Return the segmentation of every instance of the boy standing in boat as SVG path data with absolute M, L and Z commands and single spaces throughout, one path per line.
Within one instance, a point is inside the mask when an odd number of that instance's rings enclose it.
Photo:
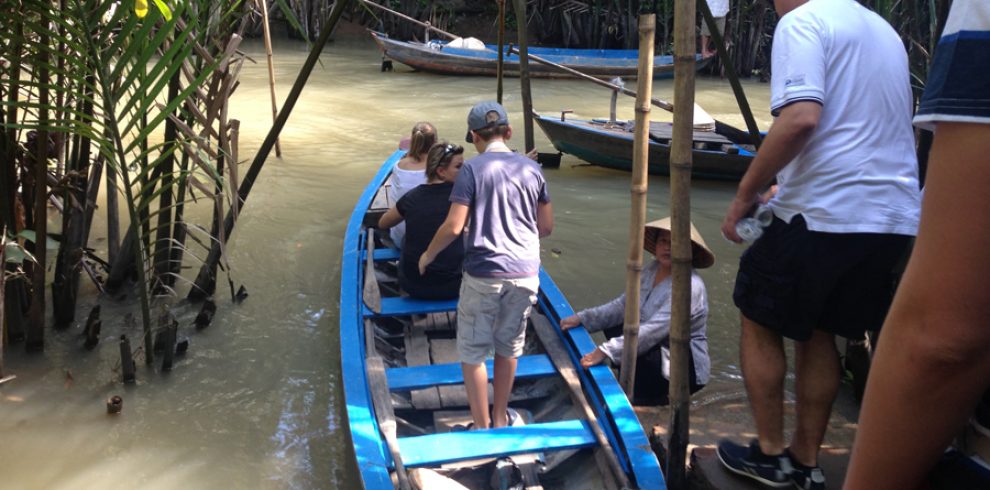
M 457 342 L 474 428 L 501 427 L 507 425 L 509 396 L 511 392 L 518 358 L 522 353 L 527 320 L 539 287 L 540 250 L 539 239 L 550 234 L 553 227 L 553 215 L 546 183 L 539 166 L 531 159 L 511 151 L 504 143 L 513 136 L 505 109 L 493 100 L 476 104 L 469 113 L 466 141 L 473 144 L 480 154 L 464 164 L 454 184 L 448 216 L 419 260 L 419 269 L 422 274 L 436 255 L 466 231 L 464 271 L 457 312 Z M 494 397 L 491 416 L 488 409 L 487 372 L 484 360 L 493 349 L 495 353 L 493 381 Z
M 771 110 L 776 120 L 741 183 L 721 227 L 725 237 L 740 243 L 734 226 L 761 200 L 760 193 L 776 175 L 779 190 L 768 202 L 776 218 L 741 258 L 733 297 L 743 316 L 740 349 L 743 376 L 758 435 L 747 447 L 726 440 L 719 444 L 718 455 L 726 468 L 772 487 L 797 486 L 804 489 L 825 489 L 824 477 L 817 460 L 839 384 L 840 368 L 834 337 L 862 338 L 865 330 L 879 328 L 890 304 L 894 279 L 893 267 L 903 256 L 918 226 L 920 195 L 911 118 L 912 100 L 906 51 L 898 35 L 881 17 L 851 0 L 776 0 L 775 6 L 780 19 L 775 30 L 772 51 Z M 786 362 L 783 338 L 794 340 L 797 420 L 789 446 L 784 440 L 783 399 Z

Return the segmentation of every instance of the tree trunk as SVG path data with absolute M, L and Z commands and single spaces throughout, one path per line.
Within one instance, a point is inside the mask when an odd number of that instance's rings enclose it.
M 71 158 L 67 162 L 67 174 L 69 178 L 69 185 L 64 194 L 65 205 L 62 223 L 63 239 L 59 249 L 52 289 L 53 315 L 55 328 L 67 327 L 74 319 L 77 298 L 79 275 L 88 228 L 87 211 L 90 207 L 88 198 L 89 184 L 88 179 L 90 155 L 90 139 L 77 134 L 73 141 Z M 87 90 L 86 96 L 79 101 L 77 109 L 80 113 L 92 116 L 92 90 Z
M 46 306 L 46 290 L 45 285 L 47 257 L 47 167 L 49 152 L 49 132 L 45 129 L 38 129 L 33 161 L 34 169 L 34 215 L 35 221 L 34 225 L 35 237 L 33 253 L 37 261 L 32 268 L 32 298 L 30 312 L 30 321 L 25 348 L 31 352 L 43 350 Z M 49 95 L 49 55 L 47 49 L 41 49 L 38 62 L 40 88 L 38 90 L 38 127 L 44 128 L 49 125 L 48 115 Z M 49 41 L 47 26 L 42 26 L 38 42 L 42 46 L 47 46 Z

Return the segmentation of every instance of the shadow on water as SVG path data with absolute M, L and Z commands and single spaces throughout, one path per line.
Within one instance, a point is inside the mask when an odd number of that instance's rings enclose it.
M 121 327 L 121 307 L 98 298 L 91 285 L 82 286 L 79 319 L 98 301 L 103 305 L 104 336 L 94 352 L 83 351 L 79 325 L 51 334 L 45 354 L 26 357 L 16 345 L 10 352 L 6 366 L 20 378 L 0 389 L 0 474 L 21 488 L 80 488 L 136 486 L 143 488 L 349 488 L 358 484 L 346 424 L 339 369 L 338 310 L 341 238 L 354 201 L 380 164 L 417 120 L 431 120 L 443 137 L 463 145 L 466 112 L 473 102 L 494 98 L 495 79 L 444 77 L 413 72 L 397 64 L 394 72 L 380 73 L 380 54 L 362 31 L 343 29 L 314 72 L 280 139 L 284 157 L 268 161 L 240 218 L 228 250 L 235 285 L 245 284 L 251 297 L 236 307 L 220 292 L 214 325 L 200 332 L 190 327 L 195 310 L 179 310 L 180 335 L 190 338 L 189 352 L 169 374 L 139 366 L 137 387 L 121 386 L 116 338 L 123 332 L 136 339 L 140 330 Z M 575 308 L 591 306 L 617 295 L 623 288 L 629 209 L 629 174 L 587 166 L 565 154 L 560 169 L 546 171 L 556 214 L 555 234 L 542 243 L 545 264 Z M 738 389 L 736 313 L 729 298 L 740 248 L 721 239 L 717 229 L 735 188 L 733 184 L 697 182 L 692 189 L 693 219 L 719 259 L 715 266 L 702 272 L 711 298 L 710 334 L 715 376 L 726 380 L 727 391 Z M 267 74 L 263 61 L 245 66 L 229 113 L 241 121 L 240 158 L 250 160 L 270 126 Z M 534 109 L 547 114 L 570 108 L 578 118 L 608 115 L 610 92 L 582 81 L 534 80 Z M 714 117 L 742 126 L 726 82 L 700 79 L 697 99 Z M 284 98 L 307 53 L 301 43 L 277 42 L 275 58 L 279 95 Z M 649 218 L 668 215 L 669 194 L 666 177 L 650 177 Z M 523 147 L 518 80 L 505 80 L 505 104 L 517 129 L 512 147 Z M 767 107 L 768 87 L 747 83 L 752 107 Z M 114 393 L 124 397 L 123 414 L 109 418 L 103 404 Z M 672 99 L 672 81 L 654 83 L 655 97 Z M 264 60 L 262 44 L 251 40 L 243 46 L 255 60 Z M 619 103 L 619 117 L 633 119 L 633 99 Z M 537 128 L 535 141 L 542 152 L 552 148 Z M 763 111 L 756 116 L 765 130 L 770 117 Z M 670 115 L 656 109 L 653 119 L 670 121 Z

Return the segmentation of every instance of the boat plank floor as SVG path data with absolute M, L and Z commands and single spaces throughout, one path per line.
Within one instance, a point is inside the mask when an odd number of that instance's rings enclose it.
M 398 440 L 403 460 L 407 467 L 426 466 L 471 459 L 504 456 L 516 454 L 568 449 L 593 446 L 596 440 L 585 420 L 566 420 L 561 421 L 495 429 L 444 433 L 402 438 Z
M 456 339 L 434 339 L 430 341 L 430 354 L 435 364 L 451 364 L 456 366 L 460 371 L 460 364 L 457 353 Z M 447 408 L 468 406 L 468 397 L 464 386 L 447 386 L 438 386 L 438 389 L 442 406 Z M 491 384 L 488 384 L 489 395 L 489 399 L 492 399 L 493 395 Z M 493 372 L 493 368 L 489 368 L 489 373 Z M 461 378 L 461 384 L 463 384 L 463 375 Z
M 431 364 L 429 353 L 428 340 L 424 331 L 414 328 L 410 328 L 404 340 L 406 356 L 407 372 L 410 368 L 427 367 Z M 411 391 L 411 404 L 418 409 L 435 409 L 440 407 L 440 399 L 438 391 L 434 386 L 427 386 L 421 389 L 415 389 Z M 391 389 L 395 390 L 391 377 L 387 373 L 394 370 L 389 370 L 385 373 L 389 380 L 388 384 Z M 415 373 L 422 371 L 411 371 Z

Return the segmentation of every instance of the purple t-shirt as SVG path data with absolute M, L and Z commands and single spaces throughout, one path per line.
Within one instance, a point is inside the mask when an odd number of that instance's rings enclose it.
M 465 162 L 456 179 L 449 201 L 469 207 L 469 223 L 466 232 L 464 270 L 472 276 L 514 278 L 534 276 L 538 274 L 540 263 L 539 236 L 537 226 L 537 210 L 539 203 L 549 203 L 550 199 L 541 169 L 535 162 L 520 154 L 508 152 L 487 152 Z

